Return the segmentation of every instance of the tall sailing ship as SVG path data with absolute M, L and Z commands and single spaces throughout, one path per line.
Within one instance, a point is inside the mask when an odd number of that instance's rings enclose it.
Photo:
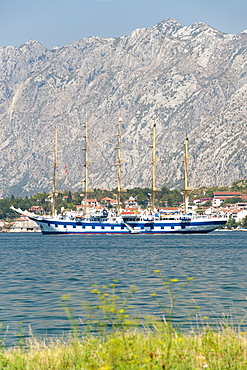
M 85 124 L 85 148 L 82 149 L 85 151 L 85 166 L 84 190 L 83 211 L 80 215 L 76 212 L 67 212 L 59 214 L 55 211 L 56 189 L 57 144 L 58 133 L 56 128 L 53 173 L 53 186 L 51 198 L 52 202 L 52 216 L 42 216 L 11 207 L 14 211 L 27 216 L 32 220 L 36 222 L 43 234 L 156 234 L 179 233 L 207 233 L 225 225 L 227 219 L 219 217 L 213 217 L 205 215 L 199 215 L 195 213 L 188 213 L 188 203 L 189 195 L 191 190 L 188 186 L 188 138 L 184 141 L 185 149 L 184 161 L 185 165 L 184 184 L 184 211 L 180 213 L 168 215 L 156 209 L 155 204 L 156 182 L 156 123 L 153 127 L 152 138 L 152 182 L 151 205 L 150 209 L 141 211 L 134 213 L 122 212 L 121 207 L 121 192 L 124 191 L 121 187 L 121 135 L 120 131 L 122 119 L 119 117 L 117 125 L 118 129 L 117 140 L 118 138 L 117 154 L 117 182 L 118 186 L 117 191 L 117 208 L 115 212 L 104 208 L 101 212 L 90 212 L 87 208 L 88 190 L 88 123 Z

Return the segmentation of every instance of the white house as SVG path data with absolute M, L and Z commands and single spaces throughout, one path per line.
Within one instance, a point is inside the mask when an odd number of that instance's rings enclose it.
M 212 202 L 212 206 L 215 207 L 220 207 L 220 206 L 223 202 L 224 201 L 219 198 L 213 198 Z
M 237 222 L 241 222 L 247 215 L 247 210 L 245 209 L 239 209 L 241 210 L 236 210 L 232 215 L 232 216 L 235 220 Z

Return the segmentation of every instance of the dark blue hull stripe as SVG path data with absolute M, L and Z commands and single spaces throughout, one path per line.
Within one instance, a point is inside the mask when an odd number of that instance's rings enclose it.
M 216 226 L 214 225 L 220 226 L 225 224 L 227 222 L 223 221 L 205 221 L 201 222 L 196 222 L 186 223 L 182 222 L 172 223 L 155 223 L 151 224 L 141 223 L 135 223 L 137 224 L 130 223 L 126 224 L 133 228 L 138 227 L 148 228 L 161 227 L 181 226 L 188 227 L 188 226 L 192 227 L 209 226 L 209 225 Z M 72 227 L 76 228 L 81 227 L 88 227 L 92 226 L 97 227 L 109 227 L 113 226 L 114 228 L 117 227 L 119 228 L 123 226 L 122 224 L 92 223 L 87 223 L 77 224 L 62 222 L 53 221 L 41 220 L 43 221 L 33 219 L 33 221 L 36 221 L 37 223 L 51 225 L 63 226 L 68 227 Z
M 181 234 L 202 233 L 208 233 L 214 230 L 214 227 L 213 229 L 199 230 L 201 229 L 195 230 L 182 229 L 178 230 L 170 230 L 164 231 L 166 230 L 160 231 L 155 231 L 151 230 L 151 231 L 140 230 L 140 233 L 134 233 L 132 234 L 128 231 L 111 231 L 80 231 L 62 231 L 42 231 L 43 234 L 65 234 L 70 235 L 68 234 L 73 234 L 98 235 L 103 235 L 112 234 L 117 235 L 129 234 L 133 235 L 160 234 L 172 234 L 170 233 L 177 234 Z

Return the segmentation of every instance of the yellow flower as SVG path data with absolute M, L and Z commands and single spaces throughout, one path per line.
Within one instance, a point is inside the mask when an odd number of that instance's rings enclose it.
M 65 295 L 62 295 L 61 299 L 64 301 L 68 301 L 69 300 L 71 295 L 69 294 Z
M 98 294 L 99 292 L 99 290 L 98 289 L 94 289 L 90 292 L 93 293 L 94 293 Z

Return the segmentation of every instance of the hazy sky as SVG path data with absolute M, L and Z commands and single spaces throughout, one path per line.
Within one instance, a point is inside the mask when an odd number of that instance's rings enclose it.
M 48 48 L 58 45 L 63 46 L 73 41 L 94 35 L 106 38 L 127 35 L 137 28 L 150 27 L 167 18 L 172 18 L 184 25 L 188 25 L 198 22 L 204 22 L 223 32 L 236 34 L 247 29 L 247 0 L 121 0 L 0 0 L 0 46 L 19 46 L 31 39 L 35 39 Z

